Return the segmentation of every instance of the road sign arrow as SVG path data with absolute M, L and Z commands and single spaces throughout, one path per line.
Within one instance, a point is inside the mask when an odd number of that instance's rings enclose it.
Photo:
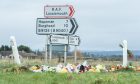
M 77 32 L 78 25 L 75 19 L 76 18 L 73 18 L 70 20 L 72 24 L 72 28 L 70 32 L 71 34 L 75 34 L 76 30 Z
M 76 26 L 74 30 L 73 29 L 73 33 L 74 35 L 77 30 L 79 26 L 76 21 L 74 17 L 73 19 Z
M 74 10 L 73 6 L 71 5 L 70 4 L 69 9 L 70 11 L 69 16 L 72 17 L 75 11 Z
M 72 19 L 70 19 L 70 21 L 72 25 L 72 27 L 69 33 L 73 33 L 73 31 L 75 28 L 74 20 Z

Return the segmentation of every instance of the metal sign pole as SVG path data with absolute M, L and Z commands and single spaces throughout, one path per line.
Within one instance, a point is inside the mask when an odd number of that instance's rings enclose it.
M 75 64 L 77 61 L 77 46 L 75 46 L 75 49 L 74 58 L 75 62 L 74 60 Z
M 50 62 L 51 64 L 52 54 L 52 44 L 50 44 L 50 54 L 49 52 L 50 58 Z
M 48 41 L 48 35 L 46 35 L 46 39 L 45 50 L 45 62 L 47 63 L 48 51 L 47 49 L 48 45 L 47 47 Z
M 67 45 L 65 45 L 64 52 L 64 64 L 66 64 L 66 60 L 67 52 Z

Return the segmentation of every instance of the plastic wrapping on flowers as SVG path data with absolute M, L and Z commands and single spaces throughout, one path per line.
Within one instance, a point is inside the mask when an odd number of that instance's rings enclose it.
M 58 65 L 54 67 L 43 65 L 40 66 L 38 65 L 33 66 L 29 68 L 30 71 L 35 72 L 49 72 L 64 73 L 78 73 L 93 72 L 109 72 L 118 71 L 125 70 L 125 71 L 129 70 L 136 71 L 140 71 L 140 67 L 135 67 L 131 65 L 131 66 L 124 67 L 121 65 L 111 65 L 107 66 L 99 64 L 94 66 L 89 65 L 87 62 L 87 61 L 82 62 L 84 63 L 80 63 L 76 65 L 68 63 L 65 67 L 63 64 L 58 64 Z

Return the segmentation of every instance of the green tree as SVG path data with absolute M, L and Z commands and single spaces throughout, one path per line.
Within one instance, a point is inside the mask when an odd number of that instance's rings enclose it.
M 12 48 L 7 45 L 4 46 L 6 51 L 10 51 L 11 49 Z
M 0 47 L 0 51 L 11 51 L 13 49 L 7 45 L 3 45 Z
M 32 52 L 32 49 L 31 51 L 30 47 L 24 45 L 20 45 L 19 47 L 18 45 L 18 50 L 20 51 L 24 51 L 28 53 Z

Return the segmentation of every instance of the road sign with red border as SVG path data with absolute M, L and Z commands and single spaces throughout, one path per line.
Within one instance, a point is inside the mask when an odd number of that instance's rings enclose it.
M 73 6 L 71 5 L 48 5 L 44 7 L 44 17 L 49 18 L 71 18 L 73 15 L 75 11 L 74 10 Z

